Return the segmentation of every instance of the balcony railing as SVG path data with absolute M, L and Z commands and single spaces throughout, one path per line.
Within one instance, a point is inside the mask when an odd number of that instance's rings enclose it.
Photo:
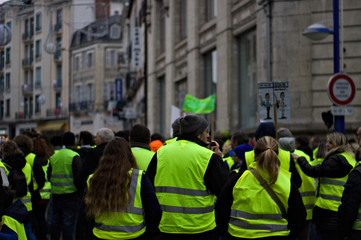
M 29 67 L 33 65 L 33 58 L 24 58 L 22 61 L 22 66 L 25 67 Z
M 34 84 L 26 84 L 22 85 L 22 91 L 23 95 L 32 95 L 34 90 L 33 85 Z
M 59 80 L 60 79 L 56 80 L 56 81 L 53 85 L 55 91 L 57 92 L 62 90 L 62 80 L 61 79 Z
M 50 109 L 47 109 L 46 112 L 46 116 L 49 117 L 63 117 L 67 116 L 67 113 L 65 109 L 59 108 L 54 108 Z
M 58 33 L 62 31 L 62 24 L 60 23 L 56 23 L 54 26 L 54 30 L 57 34 Z
M 25 41 L 32 40 L 34 35 L 34 33 L 32 32 L 28 33 L 30 32 L 26 32 L 22 34 L 22 38 L 24 42 Z
M 54 54 L 54 60 L 57 61 L 61 61 L 62 59 L 62 57 L 61 50 L 56 50 L 56 52 Z
M 94 101 L 81 101 L 83 102 L 70 103 L 69 106 L 69 112 L 75 112 L 90 111 L 94 109 Z

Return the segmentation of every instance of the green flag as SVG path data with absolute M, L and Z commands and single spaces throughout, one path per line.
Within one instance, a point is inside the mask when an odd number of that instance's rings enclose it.
M 194 97 L 187 94 L 186 95 L 182 111 L 186 112 L 190 112 L 198 114 L 211 113 L 213 110 L 214 112 L 215 104 L 215 95 L 211 95 L 208 97 L 204 99 L 199 99 Z

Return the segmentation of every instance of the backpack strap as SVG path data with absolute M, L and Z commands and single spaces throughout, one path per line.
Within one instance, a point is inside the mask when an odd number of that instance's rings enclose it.
M 250 169 L 249 171 L 254 175 L 261 185 L 267 192 L 274 201 L 278 206 L 281 211 L 282 215 L 282 217 L 286 218 L 287 214 L 286 215 L 286 211 L 283 205 L 280 200 L 268 184 L 259 174 L 255 169 Z

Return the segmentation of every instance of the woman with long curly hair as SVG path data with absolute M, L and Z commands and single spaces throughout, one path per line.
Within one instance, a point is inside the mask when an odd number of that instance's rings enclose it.
M 222 191 L 216 206 L 216 222 L 222 234 L 229 239 L 292 239 L 302 228 L 306 220 L 306 211 L 300 194 L 295 184 L 291 183 L 291 173 L 280 167 L 280 161 L 278 158 L 278 143 L 274 138 L 267 136 L 259 139 L 255 145 L 254 151 L 255 155 L 255 161 L 250 165 L 249 169 L 231 177 Z
M 327 152 L 323 162 L 315 166 L 310 165 L 305 158 L 293 155 L 294 159 L 297 159 L 298 164 L 306 175 L 316 178 L 320 178 L 318 191 L 315 206 L 313 210 L 313 222 L 322 239 L 332 240 L 335 239 L 339 239 L 338 220 L 338 216 L 337 212 L 341 202 L 341 198 L 344 190 L 344 186 L 348 178 L 350 172 L 356 164 L 352 150 L 344 134 L 338 132 L 334 132 L 327 135 L 327 144 L 326 142 Z
M 155 232 L 158 226 L 161 216 L 161 210 L 153 188 L 148 178 L 143 171 L 138 169 L 135 159 L 131 151 L 128 143 L 122 138 L 116 137 L 106 145 L 98 167 L 94 174 L 89 177 L 88 184 L 88 191 L 85 198 L 88 216 L 93 217 L 96 224 L 93 229 L 94 239 L 145 239 Z

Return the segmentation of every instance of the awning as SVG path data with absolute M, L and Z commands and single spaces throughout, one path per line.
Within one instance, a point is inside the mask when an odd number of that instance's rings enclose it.
M 58 122 L 50 123 L 50 122 L 48 123 L 39 125 L 34 129 L 39 132 L 57 131 L 63 131 L 67 130 L 67 124 L 63 122 Z

